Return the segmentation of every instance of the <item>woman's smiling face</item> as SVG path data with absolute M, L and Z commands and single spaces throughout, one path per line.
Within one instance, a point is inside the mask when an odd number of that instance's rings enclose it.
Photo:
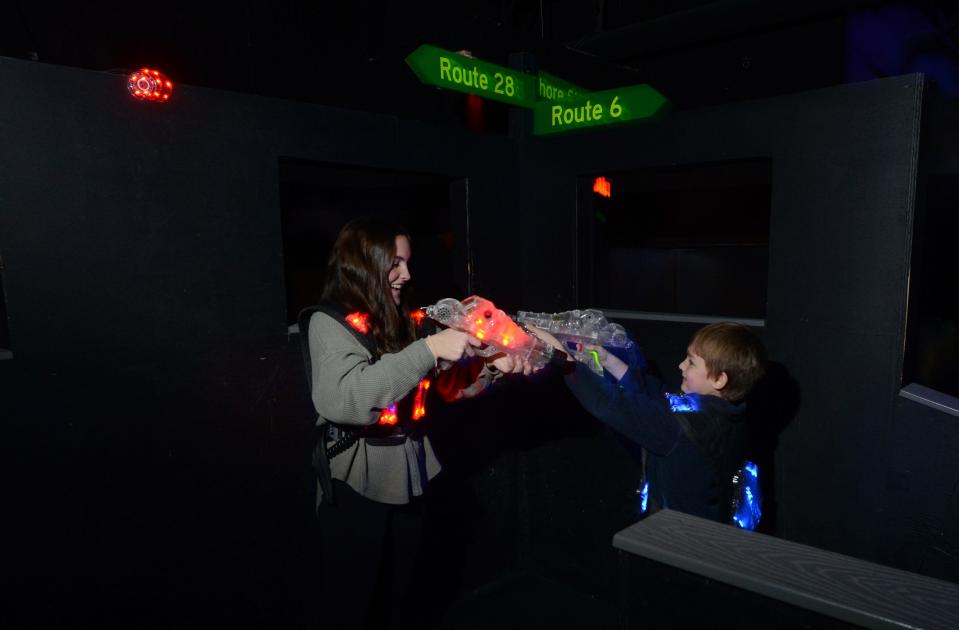
M 394 259 L 388 275 L 392 298 L 395 304 L 399 305 L 401 300 L 402 287 L 412 278 L 408 266 L 411 256 L 411 248 L 409 240 L 406 236 L 398 235 L 396 238 Z

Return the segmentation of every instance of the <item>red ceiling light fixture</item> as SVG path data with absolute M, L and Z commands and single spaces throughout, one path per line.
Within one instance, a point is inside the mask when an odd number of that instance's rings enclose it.
M 138 99 L 159 102 L 165 102 L 169 100 L 174 85 L 167 77 L 157 70 L 147 68 L 143 68 L 128 75 L 127 88 L 131 95 Z
M 611 198 L 611 182 L 602 176 L 595 179 L 593 185 L 593 191 L 603 197 L 607 198 Z

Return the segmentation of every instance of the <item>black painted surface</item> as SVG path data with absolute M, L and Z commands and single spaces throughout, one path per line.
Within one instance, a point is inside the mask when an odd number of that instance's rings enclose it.
M 773 189 L 766 341 L 802 387 L 802 411 L 776 451 L 782 535 L 870 559 L 884 551 L 875 523 L 889 497 L 890 445 L 906 427 L 892 432 L 907 254 L 919 79 L 906 77 L 724 108 L 685 112 L 660 123 L 547 140 L 477 136 L 387 117 L 186 87 L 163 109 L 130 102 L 119 76 L 0 59 L 0 240 L 13 360 L 0 362 L 0 403 L 7 493 L 8 587 L 34 593 L 32 613 L 52 621 L 134 619 L 145 628 L 228 621 L 251 626 L 311 618 L 311 478 L 306 464 L 311 413 L 295 339 L 288 339 L 277 164 L 284 158 L 436 175 L 467 183 L 473 288 L 507 310 L 562 310 L 577 305 L 576 179 L 596 171 L 745 158 L 772 158 Z M 562 384 L 545 377 L 436 414 L 437 447 L 447 465 L 451 527 L 446 544 L 461 569 L 449 579 L 462 594 L 532 565 L 589 598 L 615 600 L 615 562 L 608 538 L 633 518 L 636 463 L 616 439 L 577 409 Z M 642 342 L 668 379 L 694 326 L 645 327 Z M 913 496 L 917 512 L 943 496 L 943 476 L 929 470 L 933 493 Z
M 556 241 L 566 249 L 548 260 L 529 255 L 527 262 L 530 294 L 539 298 L 539 311 L 576 302 L 576 287 L 566 279 L 576 277 L 575 231 L 555 226 L 576 213 L 575 198 L 570 191 L 579 175 L 677 165 L 760 158 L 771 159 L 773 178 L 765 338 L 772 358 L 784 364 L 800 385 L 802 406 L 797 418 L 783 433 L 776 455 L 780 535 L 868 559 L 876 559 L 881 541 L 874 523 L 882 512 L 883 478 L 888 465 L 894 402 L 899 380 L 921 99 L 921 79 L 910 76 L 725 107 L 678 113 L 656 123 L 532 141 L 525 149 L 538 186 L 528 205 L 550 208 Z M 679 348 L 668 358 L 653 356 L 671 370 Z
M 313 421 L 297 340 L 287 338 L 278 162 L 289 159 L 469 178 L 469 195 L 491 225 L 475 229 L 516 250 L 519 235 L 497 229 L 513 213 L 513 195 L 499 187 L 513 168 L 507 140 L 442 130 L 391 118 L 181 86 L 166 108 L 132 102 L 121 77 L 1 59 L 0 228 L 11 339 L 20 352 L 0 367 L 6 478 L 19 480 L 9 492 L 3 527 L 11 545 L 4 587 L 31 592 L 32 612 L 49 612 L 47 595 L 61 617 L 96 627 L 121 618 L 149 628 L 232 621 L 245 626 L 289 625 L 312 617 L 313 548 L 309 428 Z M 495 506 L 491 515 L 477 515 L 482 562 L 468 574 L 481 584 L 512 568 L 516 546 L 491 544 L 481 523 L 513 523 Z M 484 265 L 476 282 L 496 284 Z M 453 509 L 460 522 L 475 502 Z M 512 486 L 494 475 L 486 484 Z
M 959 462 L 955 456 L 959 445 L 959 418 L 929 408 L 904 398 L 896 401 L 893 434 L 892 465 L 886 481 L 885 516 L 878 525 L 884 537 L 881 562 L 942 579 L 959 582 Z

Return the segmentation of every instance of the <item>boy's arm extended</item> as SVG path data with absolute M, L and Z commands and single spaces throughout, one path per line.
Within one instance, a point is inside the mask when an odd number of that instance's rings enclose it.
M 668 455 L 676 446 L 681 435 L 681 428 L 671 412 L 660 385 L 637 368 L 626 369 L 619 382 L 610 382 L 593 372 L 581 363 L 576 362 L 573 370 L 565 376 L 566 383 L 576 398 L 589 413 L 632 441 L 658 456 Z

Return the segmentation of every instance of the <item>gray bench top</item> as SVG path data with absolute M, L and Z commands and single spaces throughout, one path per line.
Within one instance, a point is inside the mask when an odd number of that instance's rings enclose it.
M 746 531 L 678 512 L 663 510 L 615 534 L 612 545 L 618 549 L 845 621 L 872 628 L 924 628 L 959 629 L 959 585 L 761 534 Z

